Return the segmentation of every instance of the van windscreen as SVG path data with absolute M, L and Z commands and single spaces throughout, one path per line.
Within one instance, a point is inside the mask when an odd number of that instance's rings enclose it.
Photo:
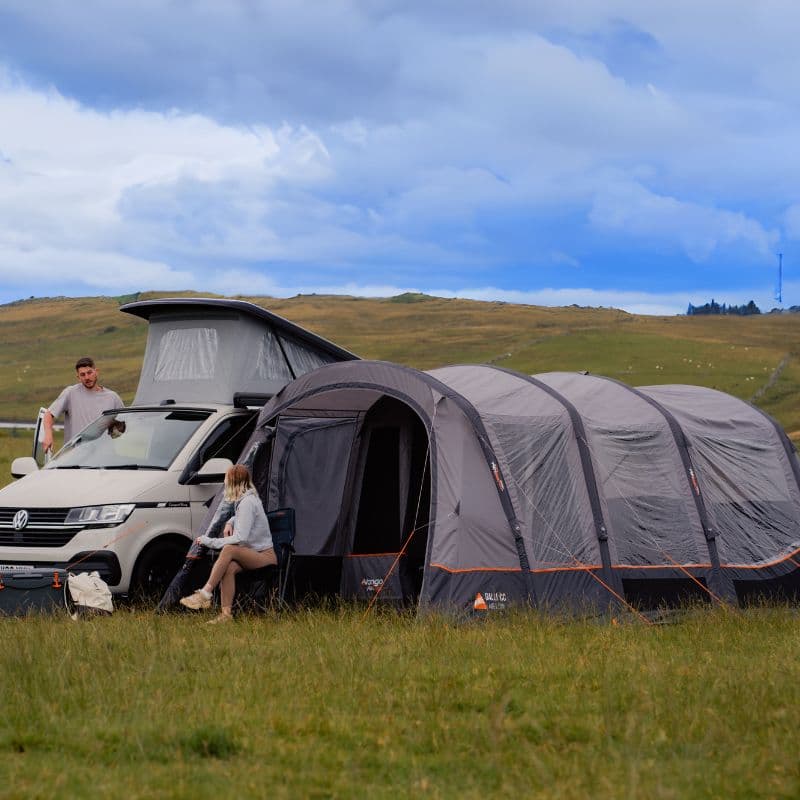
M 66 444 L 45 468 L 50 469 L 104 468 L 109 469 L 167 469 L 197 429 L 208 417 L 210 413 L 203 411 L 168 409 L 162 410 L 141 410 L 119 411 L 103 415 Z

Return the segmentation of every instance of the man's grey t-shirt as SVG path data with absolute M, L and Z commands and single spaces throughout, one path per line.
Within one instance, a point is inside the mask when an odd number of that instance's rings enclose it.
M 98 391 L 86 389 L 81 383 L 66 387 L 55 401 L 48 409 L 55 419 L 64 414 L 64 441 L 66 442 L 100 416 L 105 411 L 125 407 L 120 398 L 114 391 L 103 387 Z

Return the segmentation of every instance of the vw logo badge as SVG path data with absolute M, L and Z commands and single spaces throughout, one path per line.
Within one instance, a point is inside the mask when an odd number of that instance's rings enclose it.
M 15 514 L 12 521 L 13 528 L 18 531 L 23 530 L 27 525 L 29 521 L 29 514 L 27 510 L 22 509 Z

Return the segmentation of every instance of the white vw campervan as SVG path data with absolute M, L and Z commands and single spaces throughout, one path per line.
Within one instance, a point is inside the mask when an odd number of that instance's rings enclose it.
M 190 541 L 198 533 L 209 504 L 219 488 L 226 466 L 236 461 L 253 428 L 258 407 L 293 378 L 327 363 L 357 358 L 350 352 L 256 305 L 236 300 L 184 298 L 135 302 L 120 309 L 149 321 L 148 340 L 138 388 L 132 407 L 106 413 L 70 440 L 41 470 L 33 456 L 14 460 L 11 474 L 21 479 L 0 490 L 0 569 L 65 568 L 75 571 L 97 570 L 115 593 L 132 593 L 158 597 L 182 563 Z

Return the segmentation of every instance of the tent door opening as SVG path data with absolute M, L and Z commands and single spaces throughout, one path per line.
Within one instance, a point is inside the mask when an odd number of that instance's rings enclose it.
M 364 421 L 358 460 L 353 485 L 352 503 L 342 568 L 341 593 L 345 598 L 370 601 L 376 595 L 380 602 L 402 605 L 413 603 L 418 598 L 421 587 L 427 541 L 430 500 L 430 482 L 427 432 L 418 417 L 399 401 L 384 397 L 371 408 Z

